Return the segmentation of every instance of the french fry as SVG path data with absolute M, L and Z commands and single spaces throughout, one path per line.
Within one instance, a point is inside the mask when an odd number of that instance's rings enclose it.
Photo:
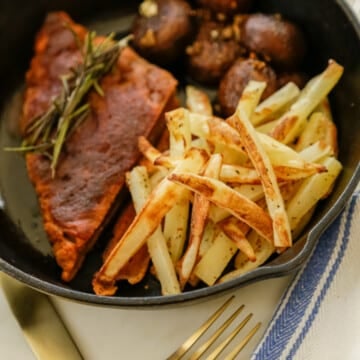
M 311 116 L 304 130 L 299 137 L 296 146 L 296 150 L 300 151 L 309 146 L 319 141 L 330 147 L 334 155 L 336 156 L 338 152 L 337 135 L 337 130 L 335 124 L 327 118 L 324 114 L 319 112 L 314 112 Z
M 296 226 L 292 229 L 292 233 L 294 238 L 298 238 L 311 219 L 313 215 L 316 208 L 316 205 L 314 205 L 310 210 L 306 212 L 304 216 L 298 221 Z
M 174 263 L 178 261 L 182 255 L 186 239 L 190 205 L 190 192 L 185 192 L 184 194 L 167 213 L 164 220 L 164 235 L 166 239 L 171 257 Z M 180 108 L 166 114 L 167 126 L 170 136 L 170 154 L 171 158 L 181 160 L 191 145 L 191 135 L 189 117 L 189 112 L 185 109 Z
M 239 133 L 250 158 L 260 177 L 263 187 L 269 213 L 273 222 L 274 236 L 274 243 L 275 247 L 286 247 L 291 246 L 292 242 L 290 227 L 284 204 L 276 178 L 271 162 L 262 145 L 256 132 L 249 119 L 254 107 L 261 95 L 265 84 L 251 81 L 246 87 L 237 107 L 236 114 L 232 119 L 232 123 Z
M 150 258 L 148 249 L 146 245 L 143 245 L 129 260 L 117 275 L 116 281 L 125 280 L 130 284 L 134 285 L 139 283 L 143 279 L 147 272 L 149 266 Z
M 171 169 L 175 166 L 176 162 L 177 161 L 172 159 L 168 156 L 162 153 L 151 144 L 145 137 L 141 136 L 140 136 L 138 140 L 138 146 L 140 151 L 143 155 L 152 165 L 157 166 L 162 166 Z
M 303 179 L 315 174 L 325 172 L 327 171 L 326 167 L 319 164 L 307 164 L 305 163 L 303 168 L 290 167 L 284 166 L 275 166 L 274 169 L 275 174 L 279 182 L 284 181 L 290 181 Z
M 156 159 L 162 155 L 162 153 L 151 144 L 144 136 L 140 136 L 138 139 L 138 147 L 143 156 L 149 160 L 152 164 L 154 164 Z
M 279 141 L 288 144 L 294 141 L 298 136 L 305 126 L 307 118 L 328 94 L 336 84 L 340 78 L 343 72 L 343 67 L 338 64 L 333 60 L 330 60 L 326 69 L 316 77 L 309 81 L 294 104 L 291 107 L 289 111 L 282 116 L 279 122 L 270 135 Z
M 195 268 L 194 272 L 197 277 L 210 286 L 214 284 L 218 278 L 219 278 L 229 262 L 238 250 L 238 249 L 234 242 L 229 239 L 223 232 L 219 232 L 210 248 L 201 259 Z
M 248 198 L 250 200 L 255 202 L 259 200 L 264 197 L 264 193 L 262 185 L 252 185 L 244 184 L 239 186 L 235 186 L 233 189 L 244 197 Z M 209 212 L 209 217 L 215 224 L 225 219 L 231 215 L 226 209 L 220 208 L 215 205 L 211 205 Z
M 116 223 L 113 231 L 113 235 L 106 247 L 102 255 L 103 262 L 107 258 L 110 253 L 114 248 L 118 242 L 132 222 L 136 216 L 136 212 L 131 201 L 122 211 Z
M 189 173 L 183 173 L 176 171 L 168 176 L 169 180 L 183 185 L 189 189 L 203 196 L 216 205 L 227 210 L 234 216 L 248 224 L 251 227 L 257 231 L 269 241 L 273 243 L 273 237 L 272 220 L 266 212 L 254 202 L 246 198 L 219 180 L 209 178 Z
M 234 217 L 231 216 L 218 223 L 218 225 L 224 233 L 226 235 L 235 243 L 239 250 L 243 252 L 251 261 L 256 261 L 256 256 L 252 247 L 248 240 L 247 241 L 246 235 L 250 229 L 247 225 Z
M 299 96 L 300 90 L 294 83 L 290 82 L 278 90 L 266 99 L 259 104 L 256 108 L 250 119 L 252 124 L 256 127 L 264 123 L 269 119 L 271 120 L 273 116 Z
M 214 204 L 211 204 L 209 211 L 209 219 L 215 224 L 223 220 L 231 215 L 229 211 L 223 208 L 219 207 Z
M 178 262 L 177 266 L 177 270 L 179 275 L 180 285 L 183 290 L 190 276 L 197 259 L 199 247 L 205 226 L 206 221 L 209 207 L 209 202 L 203 197 L 199 195 L 195 195 L 193 203 L 193 210 L 191 218 L 191 225 L 190 230 L 189 243 L 185 252 Z
M 262 185 L 251 185 L 246 184 L 238 186 L 234 186 L 234 190 L 243 196 L 247 198 L 252 201 L 256 202 L 262 198 L 264 197 L 264 193 Z
M 299 154 L 304 160 L 308 162 L 317 163 L 326 157 L 335 156 L 335 155 L 331 147 L 320 141 L 318 141 L 313 144 L 303 149 L 299 152 Z
M 158 166 L 156 172 L 155 172 L 150 176 L 150 180 L 149 178 L 151 188 L 153 189 L 169 174 L 169 170 L 164 167 L 162 167 Z
M 189 113 L 185 108 L 179 108 L 165 114 L 166 121 L 167 127 L 169 131 L 170 149 L 170 156 L 174 159 L 183 158 L 185 152 L 190 148 L 192 139 L 191 138 L 191 130 L 190 126 Z
M 137 215 L 122 238 L 111 252 L 98 272 L 93 279 L 93 288 L 96 294 L 105 295 L 111 295 L 115 293 L 117 289 L 115 284 L 117 274 L 127 262 L 149 238 L 160 224 L 166 213 L 171 209 L 174 204 L 186 195 L 187 191 L 165 178 L 152 192 L 141 211 Z M 195 149 L 190 149 L 187 153 L 183 161 L 176 166 L 175 171 L 187 171 L 200 172 L 208 158 L 207 154 L 203 150 Z
M 215 237 L 219 231 L 219 230 L 215 225 L 209 218 L 208 220 L 205 227 L 202 239 L 200 244 L 199 251 L 198 255 L 200 260 L 212 245 Z
M 276 127 L 279 122 L 279 119 L 275 119 L 275 120 L 270 121 L 256 127 L 256 131 L 259 133 L 268 134 L 272 132 L 275 127 Z
M 164 233 L 167 243 L 171 257 L 174 263 L 178 261 L 182 255 L 186 239 L 189 216 L 190 198 L 190 193 L 186 191 L 183 195 L 166 214 L 164 222 Z
M 340 162 L 332 157 L 330 157 L 325 159 L 322 163 L 328 170 L 326 173 L 313 175 L 313 176 L 303 181 L 303 182 L 295 196 L 291 199 L 287 205 L 287 211 L 291 229 L 295 229 L 298 224 L 306 213 L 312 209 L 317 202 L 328 194 L 334 183 L 342 168 Z
M 197 264 L 210 248 L 214 242 L 214 240 L 219 232 L 220 231 L 211 220 L 208 220 L 204 230 L 204 232 L 200 245 L 198 255 Z M 189 284 L 194 287 L 197 286 L 200 280 L 196 275 L 194 271 L 195 267 L 194 268 L 188 280 Z
M 220 179 L 226 183 L 237 184 L 253 184 L 253 185 L 261 183 L 261 179 L 256 170 L 240 166 L 232 165 L 223 165 L 221 170 Z M 304 162 L 303 167 L 275 166 L 273 168 L 276 178 L 279 182 L 284 181 L 299 180 L 310 176 L 314 174 L 326 171 L 325 167 L 318 164 L 308 164 Z
M 223 283 L 238 277 L 250 271 L 255 269 L 265 263 L 274 252 L 275 251 L 275 247 L 255 232 L 251 232 L 248 238 L 250 244 L 253 248 L 255 253 L 256 259 L 255 261 L 251 261 L 243 252 L 239 252 L 235 258 L 235 270 L 231 271 L 219 279 L 219 283 Z
M 167 295 L 180 293 L 180 288 L 173 263 L 168 250 L 165 238 L 159 225 L 152 235 L 147 239 L 147 244 L 151 259 L 155 268 L 156 274 L 160 282 L 163 295 Z M 149 197 L 152 189 L 151 188 L 149 179 L 145 167 L 135 167 L 126 177 L 127 182 L 133 201 L 136 212 L 139 213 Z
M 190 85 L 186 87 L 186 105 L 188 109 L 192 112 L 201 114 L 209 116 L 212 116 L 213 114 L 212 106 L 209 98 L 207 94 L 199 89 L 193 86 Z
M 304 159 L 298 152 L 294 150 L 290 147 L 276 140 L 265 134 L 261 134 L 257 133 L 258 137 L 260 140 L 261 144 L 269 158 L 271 163 L 274 167 L 278 166 L 295 168 L 304 169 L 314 166 L 316 169 L 317 165 L 313 164 L 306 163 Z
M 193 204 L 189 240 L 188 246 L 183 256 L 179 261 L 177 265 L 181 288 L 183 288 L 187 282 L 194 268 L 198 255 L 200 245 L 204 232 L 209 210 L 210 204 L 208 200 L 201 195 L 195 193 Z M 210 158 L 204 173 L 205 177 L 206 176 L 218 179 L 222 163 L 221 155 L 217 154 L 213 154 Z
M 192 139 L 191 147 L 201 148 L 202 149 L 206 150 L 208 154 L 211 154 L 212 152 L 208 143 L 205 138 L 197 138 L 193 140 Z
M 224 164 L 221 169 L 220 178 L 223 182 L 235 184 L 260 184 L 260 179 L 255 169 L 237 165 L 230 165 Z
M 213 146 L 213 153 L 220 154 L 222 155 L 223 161 L 224 164 L 243 165 L 248 161 L 248 157 L 243 153 L 230 147 L 223 143 L 214 143 Z
M 117 281 L 122 280 L 127 280 L 129 284 L 136 284 L 141 281 L 144 277 L 147 271 L 150 259 L 146 244 L 132 257 L 128 262 L 117 275 Z M 136 213 L 133 204 L 130 202 L 123 210 L 120 216 L 117 221 L 113 231 L 113 235 L 108 244 L 102 256 L 104 261 L 108 255 L 116 245 L 119 240 L 126 231 L 129 226 L 135 217 Z

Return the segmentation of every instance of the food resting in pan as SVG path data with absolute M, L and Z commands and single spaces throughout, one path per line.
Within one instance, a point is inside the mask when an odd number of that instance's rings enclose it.
M 103 264 L 93 279 L 93 289 L 97 295 L 115 295 L 120 279 L 136 285 L 149 271 L 159 280 L 163 295 L 175 294 L 201 284 L 211 285 L 231 279 L 260 266 L 272 256 L 289 248 L 309 221 L 318 201 L 328 196 L 341 169 L 337 156 L 337 136 L 327 97 L 340 78 L 343 68 L 331 59 L 323 72 L 308 81 L 301 68 L 306 51 L 305 39 L 299 27 L 278 15 L 251 13 L 251 1 L 198 1 L 196 6 L 182 0 L 145 0 L 140 6 L 131 31 L 132 37 L 118 42 L 112 37 L 97 36 L 62 12 L 49 14 L 35 40 L 35 53 L 26 76 L 26 89 L 20 126 L 24 141 L 20 151 L 25 151 L 28 173 L 37 193 L 45 227 L 64 281 L 71 281 L 109 221 L 115 219 L 116 224 L 103 256 Z M 188 81 L 185 104 L 176 98 L 178 81 L 168 68 L 182 67 Z M 217 89 L 217 98 L 211 99 L 199 86 L 210 86 Z

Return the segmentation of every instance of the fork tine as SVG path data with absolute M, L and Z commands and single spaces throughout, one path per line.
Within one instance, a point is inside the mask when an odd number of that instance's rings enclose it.
M 234 360 L 239 353 L 251 339 L 255 334 L 260 327 L 261 325 L 261 321 L 254 326 L 246 336 L 231 352 L 225 359 L 226 360 Z
M 209 319 L 192 335 L 172 354 L 166 359 L 169 360 L 179 360 L 195 343 L 204 333 L 217 319 L 226 309 L 230 304 L 233 300 L 235 296 L 231 296 Z
M 234 311 L 232 315 L 228 317 L 228 318 L 214 333 L 203 345 L 199 347 L 199 348 L 190 358 L 190 360 L 198 360 L 202 355 L 219 337 L 228 327 L 234 320 L 237 316 L 243 309 L 245 305 L 241 305 L 236 311 Z
M 251 312 L 231 333 L 212 353 L 207 357 L 207 360 L 215 360 L 225 348 L 241 330 L 247 323 L 251 318 L 253 315 Z

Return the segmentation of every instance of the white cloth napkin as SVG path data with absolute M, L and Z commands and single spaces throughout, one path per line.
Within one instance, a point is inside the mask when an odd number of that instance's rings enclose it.
M 321 359 L 334 360 L 360 359 L 360 229 L 360 190 L 353 194 L 351 201 L 337 219 L 324 233 L 319 240 L 311 256 L 298 274 L 285 293 L 261 341 L 255 350 L 251 360 L 295 359 L 302 360 L 317 360 Z

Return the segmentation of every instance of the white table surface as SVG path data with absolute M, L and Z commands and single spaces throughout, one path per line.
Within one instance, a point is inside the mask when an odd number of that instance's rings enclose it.
M 192 304 L 175 308 L 140 310 L 112 309 L 96 307 L 72 302 L 58 298 L 51 298 L 86 360 L 128 359 L 135 360 L 155 360 L 164 359 L 216 309 L 230 294 L 197 304 Z M 292 275 L 282 278 L 266 280 L 245 287 L 234 292 L 236 298 L 231 308 L 244 303 L 248 312 L 254 312 L 254 316 L 251 322 L 262 321 L 263 325 L 242 354 L 242 358 L 247 359 L 265 330 L 268 323 L 283 292 L 291 281 Z M 34 356 L 24 339 L 21 330 L 12 315 L 2 292 L 0 290 L 0 359 L 23 360 L 35 360 Z M 354 7 L 356 13 L 360 16 L 360 0 L 348 0 Z

